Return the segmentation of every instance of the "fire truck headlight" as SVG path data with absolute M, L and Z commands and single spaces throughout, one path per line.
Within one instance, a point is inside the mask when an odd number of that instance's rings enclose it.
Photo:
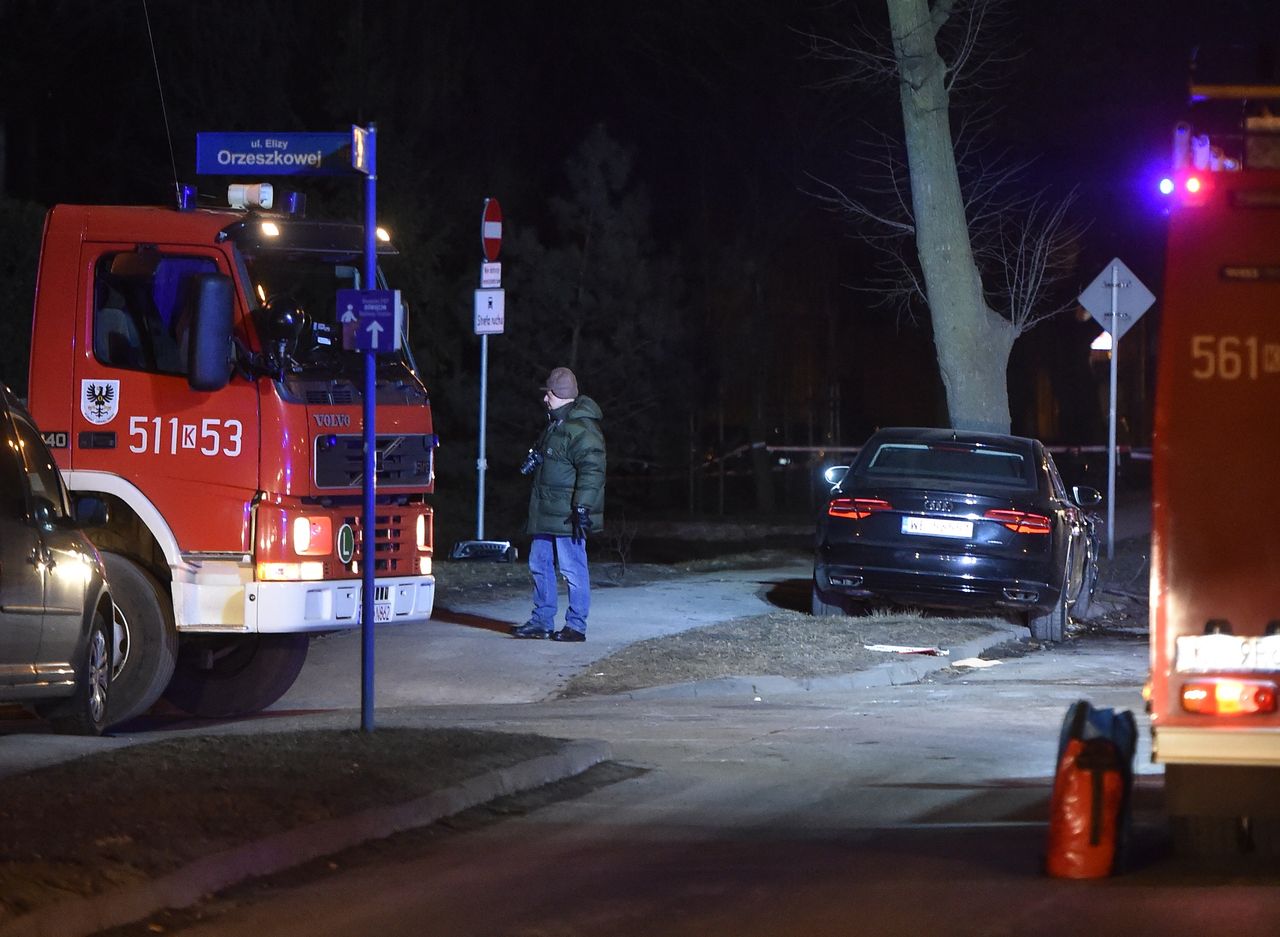
M 418 550 L 424 550 L 428 548 L 427 529 L 427 523 L 425 513 L 418 516 L 416 523 L 416 541 Z
M 330 517 L 299 516 L 294 519 L 292 526 L 293 549 L 296 554 L 305 556 L 312 555 L 327 555 L 332 551 L 333 537 Z

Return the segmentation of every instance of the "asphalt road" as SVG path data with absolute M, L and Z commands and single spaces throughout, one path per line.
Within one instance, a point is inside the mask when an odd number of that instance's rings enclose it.
M 596 700 L 434 707 L 416 713 L 429 723 L 526 730 L 562 736 L 606 738 L 618 760 L 645 770 L 636 776 L 471 829 L 413 837 L 337 861 L 333 868 L 247 890 L 200 908 L 201 918 L 166 923 L 167 932 L 195 935 L 557 935 L 726 934 L 743 935 L 1013 935 L 1270 933 L 1280 919 L 1276 876 L 1249 871 L 1219 874 L 1174 860 L 1159 822 L 1160 775 L 1149 766 L 1145 737 L 1137 759 L 1136 825 L 1129 871 L 1112 879 L 1078 883 L 1047 878 L 1041 871 L 1052 768 L 1060 723 L 1069 703 L 1083 697 L 1098 705 L 1138 710 L 1138 690 L 1146 670 L 1146 642 L 1123 636 L 1091 638 L 975 672 L 943 672 L 917 685 L 759 698 Z

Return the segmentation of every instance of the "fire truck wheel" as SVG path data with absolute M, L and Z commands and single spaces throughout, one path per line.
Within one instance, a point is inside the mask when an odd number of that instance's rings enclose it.
M 1027 625 L 1033 639 L 1051 642 L 1061 642 L 1065 636 L 1068 615 L 1067 608 L 1067 600 L 1064 587 L 1063 592 L 1053 606 L 1046 610 L 1034 610 L 1027 614 Z
M 1170 817 L 1175 853 L 1189 858 L 1227 860 L 1241 855 L 1248 848 L 1247 833 L 1239 817 L 1228 816 L 1176 815 Z
M 164 694 L 167 701 L 190 714 L 205 717 L 228 717 L 260 711 L 278 700 L 294 683 L 305 662 L 310 640 L 307 635 L 282 634 L 207 638 L 196 638 L 184 643 L 173 678 Z
M 177 656 L 178 642 L 171 601 L 155 578 L 131 559 L 105 551 L 103 558 L 117 612 L 117 624 L 123 626 L 115 643 L 118 669 L 110 685 L 108 724 L 117 724 L 144 713 L 159 699 L 173 673 Z

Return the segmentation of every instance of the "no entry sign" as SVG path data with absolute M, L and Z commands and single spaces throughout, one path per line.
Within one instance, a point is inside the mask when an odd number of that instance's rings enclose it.
M 501 246 L 502 234 L 502 216 L 500 204 L 496 198 L 486 198 L 484 204 L 481 230 L 483 254 L 486 260 L 491 263 L 497 260 Z

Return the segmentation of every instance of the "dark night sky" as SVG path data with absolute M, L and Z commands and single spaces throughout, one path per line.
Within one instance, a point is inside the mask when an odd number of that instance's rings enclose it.
M 408 164 L 429 171 L 433 209 L 457 229 L 449 235 L 467 246 L 440 264 L 472 263 L 475 217 L 483 195 L 501 195 L 508 220 L 541 218 L 547 194 L 563 184 L 562 162 L 596 122 L 636 152 L 637 173 L 653 199 L 655 233 L 667 242 L 766 237 L 778 257 L 810 258 L 809 277 L 829 279 L 837 302 L 851 316 L 863 315 L 859 295 L 840 286 L 858 277 L 858 253 L 835 220 L 801 192 L 809 175 L 856 186 L 849 168 L 863 120 L 877 121 L 895 102 L 866 89 L 819 90 L 831 67 L 804 57 L 803 32 L 826 29 L 856 9 L 872 20 L 884 16 L 881 0 L 857 0 L 842 7 L 815 0 L 662 0 L 628 5 L 577 0 L 543 4 L 498 0 L 475 6 L 420 0 L 257 0 L 199 4 L 178 0 L 149 0 L 179 174 L 189 178 L 196 130 L 340 129 L 343 123 L 376 119 L 382 131 L 384 179 Z M 1010 67 L 996 143 L 1037 159 L 1030 176 L 1058 194 L 1077 189 L 1079 216 L 1089 224 L 1081 261 L 1081 288 L 1111 256 L 1120 255 L 1159 295 L 1162 223 L 1151 192 L 1185 101 L 1188 53 L 1194 43 L 1277 35 L 1280 4 L 1258 0 L 1069 0 L 1013 0 L 1008 35 L 1025 56 Z M 0 107 L 6 133 L 5 194 L 36 201 L 160 200 L 173 177 L 141 0 L 0 0 L 6 46 Z M 1012 365 L 1015 378 L 1063 345 L 1087 341 L 1094 327 L 1062 319 L 1019 341 Z M 867 333 L 901 351 L 900 371 L 928 370 L 928 338 L 880 320 Z M 853 423 L 880 423 L 883 413 L 920 416 L 868 390 Z M 1125 342 L 1150 345 L 1154 330 L 1136 330 Z M 893 370 L 880 350 L 865 371 Z M 1091 394 L 1091 387 L 1063 387 L 1058 395 Z

